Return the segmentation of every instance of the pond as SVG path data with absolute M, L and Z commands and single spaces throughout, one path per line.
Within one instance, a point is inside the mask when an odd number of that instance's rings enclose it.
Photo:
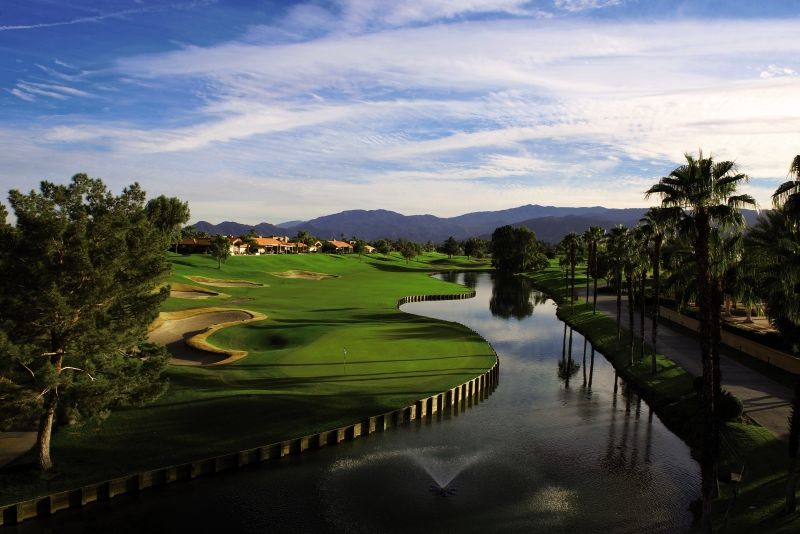
M 440 276 L 476 289 L 475 299 L 413 303 L 402 307 L 407 312 L 459 322 L 477 331 L 493 345 L 500 359 L 500 385 L 487 399 L 456 413 L 416 422 L 336 446 L 210 478 L 154 489 L 18 526 L 16 531 L 99 532 L 197 531 L 256 532 L 673 532 L 689 530 L 690 522 L 689 503 L 698 496 L 699 469 L 687 446 L 666 428 L 643 400 L 617 376 L 612 366 L 583 339 L 555 316 L 556 305 L 520 278 L 498 278 L 487 273 L 462 273 Z

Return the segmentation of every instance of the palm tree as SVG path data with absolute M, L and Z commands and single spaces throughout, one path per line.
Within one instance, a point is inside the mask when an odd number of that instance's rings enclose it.
M 634 327 L 634 282 L 639 272 L 640 256 L 637 235 L 632 231 L 628 231 L 619 244 L 621 255 L 621 259 L 625 276 L 628 305 L 629 331 L 629 366 L 633 366 L 633 357 L 635 345 Z
M 599 248 L 606 234 L 605 229 L 598 226 L 592 226 L 583 233 L 583 238 L 587 245 L 588 258 L 587 271 L 587 283 L 586 298 L 588 303 L 589 295 L 589 275 L 593 280 L 593 314 L 596 314 L 597 296 L 597 280 L 600 276 L 598 265 Z
M 580 236 L 576 232 L 571 232 L 564 237 L 560 244 L 562 254 L 566 264 L 570 271 L 570 294 L 569 299 L 571 306 L 573 306 L 575 297 L 574 293 L 575 289 L 575 271 L 577 264 L 582 261 L 582 241 Z
M 683 209 L 683 216 L 688 223 L 682 227 L 691 236 L 696 262 L 696 276 L 699 311 L 701 352 L 703 365 L 704 435 L 701 461 L 702 481 L 702 531 L 711 533 L 711 503 L 716 490 L 716 462 L 719 437 L 719 428 L 716 419 L 716 399 L 721 379 L 718 362 L 720 331 L 720 308 L 714 305 L 715 301 L 710 260 L 709 243 L 712 226 L 720 228 L 743 226 L 744 221 L 739 209 L 745 206 L 756 206 L 755 200 L 749 195 L 737 195 L 737 185 L 748 180 L 747 175 L 738 172 L 736 164 L 730 161 L 715 162 L 712 157 L 704 158 L 701 150 L 696 158 L 690 154 L 685 155 L 685 163 L 675 169 L 647 191 L 645 197 L 660 195 L 662 207 Z
M 796 155 L 789 168 L 788 176 L 794 176 L 794 180 L 787 181 L 780 185 L 772 196 L 774 208 L 780 207 L 793 219 L 796 225 L 800 220 L 800 155 Z
M 616 309 L 617 339 L 618 345 L 620 340 L 621 330 L 622 285 L 622 276 L 625 242 L 628 238 L 628 229 L 622 225 L 617 225 L 609 231 L 607 253 L 616 291 Z
M 673 208 L 651 207 L 639 222 L 643 232 L 648 236 L 652 246 L 650 260 L 653 271 L 653 283 L 654 309 L 652 315 L 651 335 L 652 353 L 652 374 L 658 373 L 656 361 L 658 325 L 658 321 L 660 310 L 660 297 L 661 285 L 660 268 L 662 247 L 665 239 L 671 231 L 679 215 L 678 211 Z
M 758 273 L 759 291 L 767 300 L 767 316 L 797 353 L 800 342 L 800 229 L 797 214 L 786 209 L 785 204 L 769 212 L 764 212 L 746 237 L 747 248 L 743 262 L 748 270 Z M 795 384 L 791 416 L 789 422 L 789 454 L 791 461 L 788 471 L 786 489 L 786 509 L 789 513 L 796 511 L 796 490 L 798 478 L 798 450 L 800 446 L 800 378 Z M 786 189 L 784 183 L 775 194 Z M 794 165 L 799 162 L 797 157 Z

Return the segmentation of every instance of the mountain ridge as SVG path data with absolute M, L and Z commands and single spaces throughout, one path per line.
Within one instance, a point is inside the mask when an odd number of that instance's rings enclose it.
M 618 224 L 634 226 L 649 208 L 606 208 L 601 206 L 583 207 L 562 207 L 528 204 L 512 208 L 494 211 L 480 211 L 444 218 L 429 214 L 417 215 L 405 215 L 385 209 L 365 210 L 347 210 L 291 225 L 284 223 L 277 225 L 264 222 L 252 226 L 227 220 L 216 225 L 203 220 L 193 224 L 196 229 L 210 234 L 241 235 L 253 229 L 260 235 L 284 235 L 293 236 L 303 230 L 322 239 L 335 239 L 356 237 L 367 240 L 403 238 L 418 242 L 431 241 L 438 244 L 451 236 L 460 240 L 475 236 L 488 236 L 498 227 L 506 225 L 523 226 L 533 231 L 539 240 L 554 243 L 571 231 L 581 233 L 590 226 L 599 226 L 608 229 Z M 757 215 L 753 210 L 743 210 L 748 224 L 752 224 Z

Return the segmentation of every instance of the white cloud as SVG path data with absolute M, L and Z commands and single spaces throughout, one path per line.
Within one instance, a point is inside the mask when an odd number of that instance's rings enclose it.
M 786 67 L 780 67 L 776 65 L 772 64 L 760 72 L 760 78 L 769 78 L 783 76 L 796 76 L 799 74 L 796 70 Z
M 531 202 L 570 205 L 643 206 L 642 190 L 680 161 L 682 153 L 700 148 L 741 163 L 744 171 L 769 180 L 749 187 L 766 199 L 800 145 L 800 78 L 787 71 L 800 51 L 795 20 L 671 21 L 652 24 L 474 20 L 463 23 L 373 31 L 358 35 L 326 31 L 327 36 L 290 44 L 268 44 L 251 31 L 248 40 L 120 60 L 115 71 L 133 87 L 198 87 L 204 104 L 179 110 L 181 119 L 160 125 L 149 122 L 109 123 L 100 119 L 75 117 L 39 132 L 30 143 L 80 147 L 90 156 L 97 145 L 108 150 L 102 171 L 111 173 L 116 163 L 129 177 L 145 182 L 150 171 L 166 178 L 153 185 L 180 189 L 169 180 L 191 181 L 193 206 L 221 219 L 232 204 L 249 222 L 310 217 L 338 208 L 381 207 L 408 213 L 460 214 L 477 206 L 490 210 Z M 346 3 L 354 20 L 401 26 L 428 20 L 455 19 L 472 9 L 508 11 L 524 7 L 524 2 L 466 3 L 445 2 Z M 10 90 L 18 98 L 35 99 L 35 90 L 74 97 L 60 84 L 27 84 L 28 91 Z M 289 196 L 298 202 L 271 206 L 265 216 L 263 195 Z M 305 6 L 323 23 L 330 23 L 327 12 Z M 597 2 L 571 2 L 572 7 L 588 6 Z M 299 21 L 291 31 L 306 32 Z M 754 76 L 761 71 L 784 75 Z M 756 70 L 747 65 L 771 65 Z
M 589 10 L 600 9 L 608 7 L 617 6 L 623 3 L 623 0 L 554 0 L 555 7 L 571 12 L 577 12 Z

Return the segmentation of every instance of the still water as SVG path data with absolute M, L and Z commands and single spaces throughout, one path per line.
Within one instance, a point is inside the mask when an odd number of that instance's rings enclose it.
M 467 273 L 442 276 L 477 289 L 476 299 L 414 303 L 403 306 L 405 312 L 459 322 L 472 328 L 492 343 L 500 358 L 500 385 L 490 397 L 457 414 L 416 422 L 359 440 L 235 472 L 147 491 L 19 526 L 17 532 L 364 532 L 682 532 L 690 525 L 689 502 L 698 496 L 699 470 L 687 447 L 662 424 L 646 403 L 615 376 L 614 368 L 579 335 L 555 317 L 556 305 L 519 279 L 496 279 L 490 274 Z

